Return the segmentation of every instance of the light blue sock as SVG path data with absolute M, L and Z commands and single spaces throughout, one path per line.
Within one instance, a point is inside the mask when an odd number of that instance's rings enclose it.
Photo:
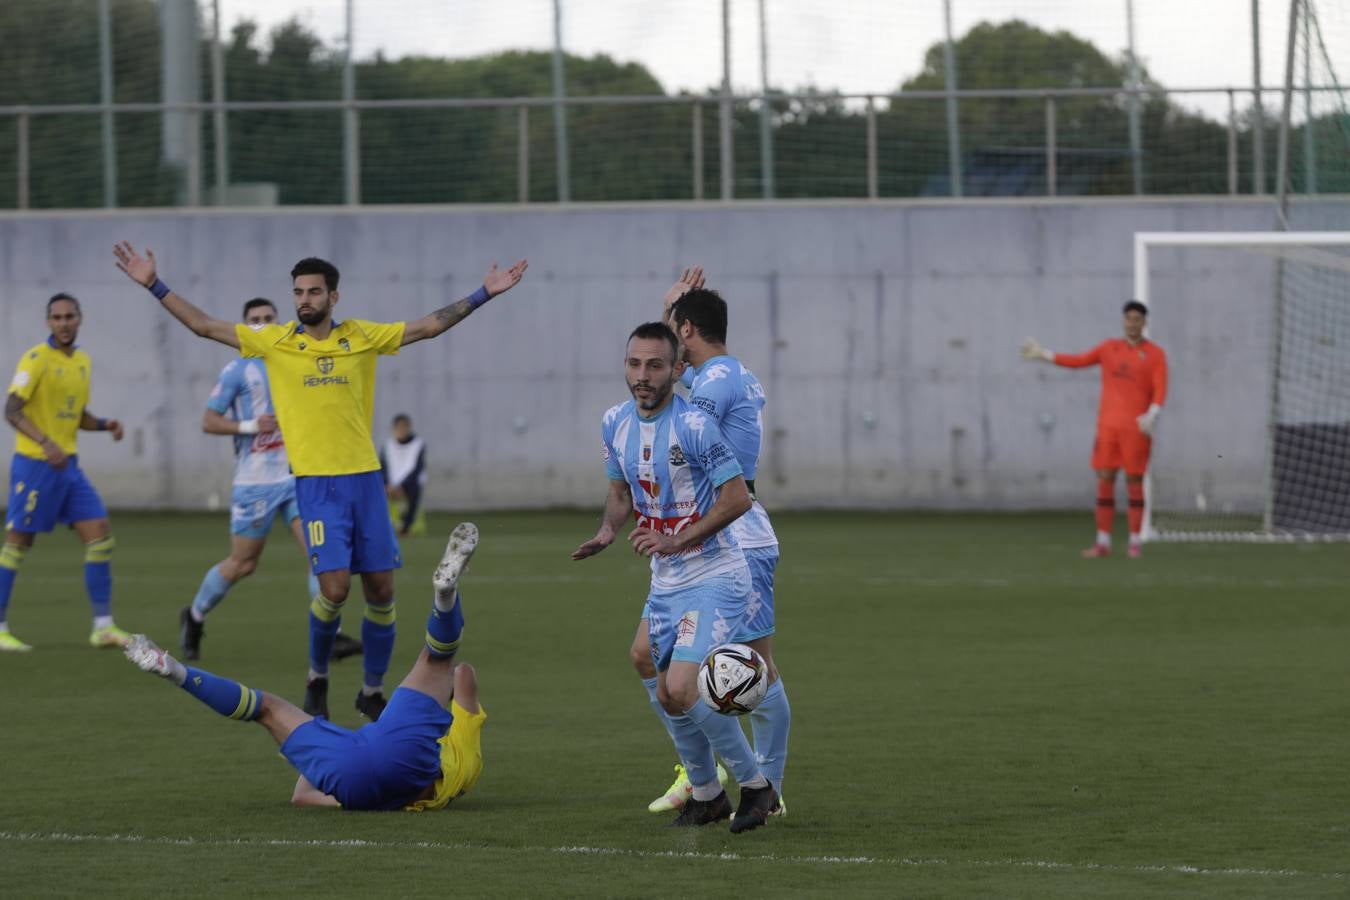
M 713 754 L 713 749 L 702 729 L 687 715 L 667 715 L 667 720 L 672 738 L 691 784 L 697 787 L 717 781 L 716 764 Z
M 674 734 L 669 715 L 658 700 L 657 691 L 658 679 L 654 677 L 649 679 L 642 679 L 643 684 L 647 691 L 651 705 L 670 736 L 674 741 Z
M 686 713 L 686 718 L 690 719 L 702 732 L 713 749 L 733 774 L 737 783 L 743 787 L 756 781 L 762 774 L 755 760 L 754 754 L 736 718 L 719 714 L 701 701 L 697 701 Z M 691 783 L 697 785 L 693 778 L 691 773 Z
M 774 786 L 778 793 L 782 794 L 782 782 L 785 766 L 791 718 L 790 707 L 781 678 L 770 686 L 764 699 L 750 714 L 752 732 L 757 763 L 765 776 Z
M 261 711 L 262 703 L 261 692 L 233 681 L 193 667 L 186 667 L 186 676 L 182 688 L 223 716 L 246 721 L 254 720 Z
M 192 603 L 192 607 L 199 617 L 203 618 L 222 601 L 232 586 L 231 582 L 227 581 L 220 572 L 219 565 L 215 565 L 207 572 Z

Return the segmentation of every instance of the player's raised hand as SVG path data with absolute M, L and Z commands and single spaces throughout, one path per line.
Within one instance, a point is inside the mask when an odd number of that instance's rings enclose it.
M 691 290 L 703 288 L 705 282 L 704 271 L 702 267 L 696 266 L 685 268 L 680 277 L 670 288 L 663 299 L 663 320 L 668 319 L 671 307 L 678 299 Z
M 1029 337 L 1021 344 L 1021 354 L 1024 359 L 1034 361 L 1053 361 L 1054 355 L 1052 352 L 1042 347 L 1035 338 Z
M 114 245 L 113 250 L 117 267 L 125 273 L 133 280 L 144 287 L 148 287 L 156 280 L 156 261 L 153 253 L 147 246 L 145 257 L 141 257 L 127 240 Z
M 105 429 L 112 434 L 112 438 L 114 442 L 119 442 L 123 439 L 124 433 L 123 427 L 119 420 L 115 419 L 109 419 L 105 421 Z
M 674 555 L 679 553 L 683 548 L 677 536 L 667 534 L 644 527 L 638 527 L 629 534 L 629 541 L 636 554 L 648 557 L 655 555 Z
M 500 270 L 494 261 L 484 278 L 483 284 L 489 295 L 494 297 L 514 287 L 521 279 L 528 266 L 527 260 L 522 259 L 504 271 Z
M 597 536 L 579 546 L 571 555 L 571 560 L 580 561 L 598 554 L 608 547 L 613 539 L 611 535 L 608 539 L 603 535 L 597 533 Z

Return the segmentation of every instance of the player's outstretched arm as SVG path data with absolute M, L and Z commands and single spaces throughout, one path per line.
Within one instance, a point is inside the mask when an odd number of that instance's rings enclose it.
M 1036 361 L 1055 362 L 1055 354 L 1051 351 L 1042 347 L 1035 338 L 1030 337 L 1025 340 L 1021 346 L 1021 354 L 1024 359 L 1030 361 Z
M 104 431 L 111 432 L 114 442 L 120 442 L 124 436 L 123 427 L 118 420 L 101 418 L 85 410 L 82 414 L 79 429 L 87 431 Z
M 24 414 L 25 400 L 16 394 L 11 393 L 6 396 L 5 409 L 5 419 L 17 431 L 39 444 L 49 464 L 55 468 L 65 466 L 66 458 L 64 451 Z
M 704 271 L 701 266 L 696 266 L 685 268 L 678 280 L 672 285 L 663 299 L 663 308 L 661 321 L 669 323 L 671 310 L 675 302 L 687 292 L 704 287 L 705 283 Z
M 717 498 L 707 515 L 692 523 L 673 536 L 644 527 L 639 527 L 629 534 L 629 540 L 635 552 L 644 556 L 678 554 L 689 548 L 705 541 L 714 534 L 728 526 L 752 507 L 752 501 L 743 475 L 738 475 L 720 486 Z
M 527 260 L 522 259 L 504 271 L 498 269 L 497 264 L 493 263 L 486 275 L 482 286 L 471 295 L 417 320 L 406 323 L 402 344 L 404 345 L 438 336 L 460 322 L 476 309 L 492 298 L 514 287 L 521 279 L 528 266 Z
M 572 553 L 571 558 L 575 561 L 586 559 L 601 552 L 613 542 L 618 531 L 633 510 L 631 490 L 628 484 L 624 481 L 611 480 L 602 516 L 601 525 L 594 537 L 580 546 Z
M 240 347 L 233 324 L 212 317 L 171 290 L 157 276 L 154 253 L 147 247 L 145 257 L 140 256 L 128 242 L 124 241 L 113 246 L 117 267 L 137 283 L 151 291 L 169 312 L 197 335 L 209 338 L 236 349 Z

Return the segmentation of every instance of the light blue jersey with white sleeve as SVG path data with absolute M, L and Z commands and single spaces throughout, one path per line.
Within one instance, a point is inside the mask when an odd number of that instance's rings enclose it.
M 738 461 L 748 482 L 753 482 L 756 476 L 763 437 L 763 411 L 766 401 L 764 389 L 754 373 L 733 356 L 721 355 L 709 359 L 696 369 L 686 369 L 690 391 L 689 403 L 704 412 L 715 421 Z M 767 513 L 756 498 L 750 510 L 732 524 L 739 544 L 745 549 L 776 547 L 778 542 Z
M 632 399 L 607 410 L 602 421 L 603 452 L 609 479 L 628 482 L 638 526 L 674 535 L 706 515 L 715 503 L 717 488 L 744 472 L 715 422 L 677 395 L 666 408 L 651 418 L 643 418 Z M 671 590 L 744 569 L 746 561 L 731 529 L 724 529 L 678 555 L 651 557 L 653 590 Z
M 262 359 L 238 358 L 231 361 L 223 368 L 206 406 L 219 414 L 230 414 L 237 421 L 254 419 L 266 414 L 276 415 L 271 400 L 266 371 Z M 236 436 L 234 440 L 236 453 L 235 485 L 270 485 L 292 481 L 292 475 L 281 431 Z

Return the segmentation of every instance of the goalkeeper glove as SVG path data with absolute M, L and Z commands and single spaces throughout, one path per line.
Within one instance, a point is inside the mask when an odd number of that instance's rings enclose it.
M 1054 358 L 1054 353 L 1040 346 L 1037 340 L 1033 338 L 1027 338 L 1021 346 L 1021 354 L 1024 359 L 1033 361 L 1038 360 L 1049 362 L 1053 362 Z
M 1156 427 L 1157 421 L 1162 409 L 1157 403 L 1152 403 L 1146 412 L 1137 417 L 1137 423 L 1140 430 L 1143 434 L 1151 436 Z

